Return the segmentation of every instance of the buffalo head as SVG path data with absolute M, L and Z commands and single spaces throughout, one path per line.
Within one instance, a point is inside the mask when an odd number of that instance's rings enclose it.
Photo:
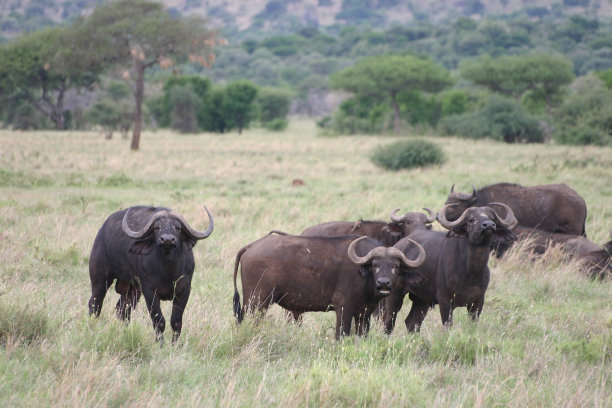
M 151 215 L 144 226 L 139 230 L 135 231 L 130 228 L 128 224 L 128 220 L 131 208 L 126 211 L 122 221 L 122 230 L 129 237 L 137 241 L 130 251 L 134 253 L 144 254 L 149 252 L 154 245 L 168 253 L 177 248 L 182 242 L 186 242 L 192 247 L 195 245 L 196 241 L 207 238 L 212 232 L 214 228 L 214 221 L 209 211 L 204 207 L 209 219 L 209 227 L 204 231 L 197 231 L 190 226 L 181 214 L 171 210 L 160 210 Z
M 450 190 L 450 192 L 445 204 L 455 204 L 455 206 L 448 208 L 446 216 L 448 220 L 456 220 L 465 210 L 473 205 L 477 199 L 476 194 L 476 188 L 472 185 L 473 190 L 471 194 L 458 192 L 454 192 L 454 183 Z
M 362 257 L 358 256 L 356 252 L 356 247 L 360 241 L 367 238 L 365 236 L 352 241 L 348 248 L 348 256 L 352 262 L 362 267 L 360 273 L 364 277 L 371 273 L 372 275 L 375 296 L 380 297 L 388 296 L 396 283 L 399 276 L 403 276 L 407 280 L 417 285 L 423 282 L 424 276 L 410 269 L 419 267 L 425 260 L 426 255 L 423 247 L 415 241 L 409 240 L 418 250 L 418 257 L 414 260 L 408 259 L 404 253 L 397 248 L 380 246 L 372 249 L 369 253 Z
M 390 213 L 390 219 L 396 224 L 402 228 L 403 232 L 403 236 L 409 236 L 415 229 L 422 228 L 431 229 L 431 225 L 435 220 L 435 215 L 431 209 L 425 207 L 424 209 L 428 214 L 428 215 L 418 212 L 406 212 L 403 216 L 399 217 L 395 214 L 401 209 L 397 208 Z
M 438 221 L 445 229 L 464 232 L 472 245 L 477 245 L 493 235 L 499 227 L 506 230 L 514 228 L 518 223 L 511 209 L 506 204 L 500 203 L 490 203 L 489 206 L 481 207 L 472 207 L 465 209 L 459 217 L 454 221 L 448 221 L 448 211 L 459 204 L 445 204 L 438 214 Z M 503 218 L 490 206 L 498 206 L 505 209 L 505 217 Z

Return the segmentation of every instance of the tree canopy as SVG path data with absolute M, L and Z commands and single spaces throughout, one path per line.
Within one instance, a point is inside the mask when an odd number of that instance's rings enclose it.
M 332 85 L 358 95 L 375 97 L 381 99 L 388 98 L 395 112 L 394 131 L 399 133 L 399 109 L 397 98 L 398 92 L 413 90 L 429 92 L 437 92 L 452 84 L 449 74 L 445 69 L 430 61 L 412 56 L 389 55 L 377 57 L 372 57 L 361 60 L 355 65 L 338 72 L 332 76 Z
M 208 29 L 205 21 L 199 17 L 176 18 L 163 8 L 162 3 L 146 0 L 116 0 L 102 5 L 94 10 L 84 24 L 88 30 L 91 48 L 103 59 L 107 66 L 117 66 L 124 69 L 123 77 L 132 83 L 135 105 L 135 111 L 131 149 L 138 150 L 142 123 L 142 104 L 144 97 L 144 71 L 156 65 L 166 68 L 179 61 L 191 61 L 207 67 L 215 60 L 211 50 L 220 41 L 214 32 Z
M 563 86 L 568 85 L 574 79 L 572 63 L 561 55 L 537 53 L 527 53 L 529 54 L 506 56 L 494 59 L 488 57 L 464 64 L 461 70 L 461 75 L 476 84 L 484 86 L 495 92 L 513 97 L 518 101 L 529 92 L 530 99 L 543 101 L 550 108 L 559 101 L 559 97 Z

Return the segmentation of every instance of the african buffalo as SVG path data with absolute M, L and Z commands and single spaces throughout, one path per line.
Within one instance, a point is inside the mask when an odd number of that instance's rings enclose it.
M 543 254 L 551 244 L 562 245 L 564 250 L 573 255 L 579 256 L 594 251 L 601 250 L 600 246 L 581 235 L 559 233 L 555 233 L 535 228 L 525 227 L 518 225 L 513 229 L 513 233 L 520 239 L 530 239 L 533 252 L 537 254 Z
M 194 260 L 192 249 L 198 240 L 207 238 L 213 231 L 214 221 L 209 211 L 204 207 L 209 219 L 209 227 L 203 232 L 194 230 L 180 214 L 167 208 L 139 206 L 116 212 L 109 216 L 100 229 L 95 239 L 89 261 L 89 268 L 92 291 L 92 295 L 88 303 L 90 315 L 99 316 L 107 290 L 116 279 L 115 290 L 121 296 L 115 308 L 119 317 L 129 321 L 131 309 L 135 307 L 142 291 L 149 311 L 158 340 L 162 340 L 165 327 L 165 321 L 160 308 L 160 300 L 173 300 L 171 320 L 174 342 L 178 339 L 182 326 L 182 316 L 189 297 L 194 266 Z M 132 230 L 129 224 L 140 227 L 137 231 Z
M 474 207 L 485 206 L 492 202 L 501 202 L 507 204 L 512 210 L 520 226 L 530 227 L 552 232 L 586 236 L 585 231 L 585 225 L 587 210 L 585 200 L 575 191 L 564 184 L 556 184 L 525 187 L 517 184 L 505 183 L 500 183 L 484 187 L 478 190 L 473 187 L 473 192 L 469 194 L 454 192 L 454 184 L 451 188 L 446 204 L 456 204 L 447 214 L 449 220 L 457 219 L 467 207 Z
M 553 233 L 536 229 L 517 226 L 513 231 L 519 239 L 530 239 L 530 249 L 536 254 L 543 254 L 552 244 L 561 246 L 563 250 L 576 259 L 581 260 L 588 276 L 602 278 L 606 276 L 607 271 L 612 271 L 612 240 L 601 247 L 583 236 L 569 234 Z M 610 231 L 610 236 L 612 239 L 612 231 Z
M 409 282 L 398 283 L 390 295 L 384 299 L 383 316 L 386 332 L 391 334 L 405 295 L 409 294 L 412 301 L 412 307 L 405 321 L 407 329 L 411 332 L 419 329 L 429 309 L 439 303 L 442 322 L 445 326 L 452 324 L 453 310 L 457 307 L 466 306 L 470 316 L 475 320 L 479 317 L 483 307 L 485 294 L 489 280 L 488 262 L 490 250 L 490 241 L 494 235 L 503 232 L 503 237 L 507 236 L 506 231 L 499 231 L 513 228 L 516 224 L 516 220 L 510 208 L 503 203 L 490 203 L 490 206 L 467 208 L 455 222 L 446 221 L 446 213 L 456 204 L 447 204 L 439 211 L 438 220 L 443 227 L 449 229 L 449 233 L 419 229 L 393 246 L 410 257 L 412 250 L 407 244 L 408 240 L 414 240 L 422 245 L 427 255 L 425 262 L 414 270 L 425 277 L 425 283 L 417 286 Z M 505 208 L 505 216 L 503 219 L 492 207 L 499 206 Z
M 424 208 L 428 215 L 418 212 L 408 212 L 400 217 L 396 215 L 400 208 L 396 208 L 390 215 L 392 222 L 388 223 L 381 221 L 368 221 L 360 220 L 356 222 L 337 221 L 324 223 L 306 228 L 300 235 L 305 236 L 344 236 L 353 234 L 358 235 L 364 235 L 376 239 L 384 245 L 389 247 L 418 228 L 424 228 L 431 229 L 431 225 L 435 220 L 435 216 L 430 208 Z
M 263 313 L 274 302 L 287 310 L 297 313 L 334 310 L 336 314 L 336 338 L 350 334 L 352 318 L 356 319 L 356 332 L 361 335 L 368 332 L 370 315 L 379 300 L 390 293 L 399 277 L 411 284 L 419 284 L 423 278 L 409 269 L 419 266 L 425 259 L 425 252 L 419 244 L 413 243 L 417 255 L 413 260 L 409 259 L 399 250 L 382 246 L 378 241 L 366 236 L 320 237 L 310 237 L 287 235 L 268 235 L 238 250 L 235 263 L 233 310 L 238 322 L 242 322 L 245 312 L 252 312 L 256 309 Z M 236 282 L 239 263 L 241 267 L 242 292 L 245 304 L 241 307 Z M 406 247 L 410 246 L 413 241 L 406 241 Z

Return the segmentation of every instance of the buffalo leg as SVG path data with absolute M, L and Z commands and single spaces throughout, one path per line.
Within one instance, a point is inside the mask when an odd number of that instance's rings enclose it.
M 405 295 L 396 294 L 392 294 L 385 298 L 378 304 L 382 306 L 382 316 L 386 334 L 391 334 L 394 328 L 397 316 L 402 307 L 403 301 Z
M 431 305 L 416 299 L 412 299 L 412 306 L 410 311 L 405 321 L 406 326 L 408 331 L 411 332 L 419 331 L 423 321 Z
M 470 304 L 467 306 L 467 310 L 469 315 L 473 321 L 477 321 L 482 311 L 482 310 L 484 303 L 484 299 L 479 299 L 474 302 L 474 303 Z
M 120 294 L 120 297 L 116 305 L 116 312 L 117 316 L 123 320 L 130 321 L 131 314 L 131 310 L 135 308 L 138 301 L 140 297 L 140 289 L 136 286 L 130 283 L 121 280 L 117 280 L 115 287 L 116 292 Z
M 341 335 L 347 336 L 350 335 L 351 327 L 351 322 L 353 318 L 353 312 L 343 307 L 335 307 L 337 320 L 336 327 L 336 334 L 335 336 L 336 340 L 340 340 Z
M 149 313 L 152 321 L 153 327 L 156 333 L 156 341 L 163 341 L 163 333 L 165 330 L 165 320 L 162 313 L 160 306 L 160 299 L 154 291 L 149 288 L 143 287 L 142 290 Z
M 88 303 L 89 314 L 98 317 L 100 313 L 104 299 L 109 287 L 113 284 L 114 278 L 110 278 L 98 279 L 92 277 L 91 280 L 92 290 L 92 294 L 90 299 Z M 96 273 L 90 273 L 90 275 L 96 275 Z
M 453 313 L 453 307 L 452 303 L 448 300 L 447 299 L 443 299 L 439 301 L 440 312 L 442 323 L 445 327 L 448 327 L 452 325 Z
M 356 327 L 356 331 L 357 335 L 361 336 L 365 335 L 369 332 L 370 328 L 370 320 L 371 314 L 366 311 L 362 311 L 362 312 L 355 314 L 354 318 Z
M 173 300 L 173 305 L 171 317 L 171 325 L 173 332 L 172 342 L 175 343 L 178 339 L 181 333 L 182 327 L 182 318 L 190 293 L 190 289 L 188 288 L 179 296 L 175 296 Z

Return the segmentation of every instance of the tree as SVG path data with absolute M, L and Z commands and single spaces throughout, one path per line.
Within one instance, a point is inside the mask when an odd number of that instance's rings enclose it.
M 100 126 L 104 131 L 107 139 L 111 139 L 114 131 L 120 131 L 123 138 L 127 139 L 127 134 L 132 123 L 134 111 L 134 107 L 129 101 L 131 90 L 128 85 L 123 82 L 114 82 L 107 83 L 105 90 L 105 95 L 93 104 L 86 114 L 87 119 L 93 124 Z
M 144 75 L 146 70 L 156 65 L 166 68 L 172 65 L 177 61 L 187 59 L 207 67 L 215 60 L 211 51 L 214 45 L 220 42 L 213 31 L 208 30 L 204 20 L 194 17 L 182 19 L 176 18 L 163 8 L 162 3 L 146 0 L 119 0 L 109 2 L 95 9 L 84 24 L 89 30 L 92 49 L 103 57 L 107 64 L 124 68 L 123 77 L 131 83 L 133 90 L 135 109 L 131 149 L 138 150 L 142 125 L 142 105 L 144 97 Z
M 563 86 L 568 85 L 574 78 L 571 62 L 562 56 L 558 55 L 535 53 L 521 55 L 505 56 L 495 59 L 487 57 L 477 61 L 466 63 L 461 70 L 461 75 L 476 84 L 484 86 L 495 92 L 514 97 L 518 102 L 527 92 L 532 100 L 536 101 L 540 100 L 545 102 L 549 110 L 561 100 Z
M 337 73 L 332 76 L 332 85 L 358 95 L 367 95 L 381 99 L 388 99 L 394 111 L 394 127 L 395 133 L 399 133 L 400 112 L 397 97 L 399 92 L 409 90 L 431 92 L 437 92 L 450 85 L 452 82 L 446 70 L 430 61 L 411 56 L 388 55 L 372 57 L 361 60 L 355 66 L 347 68 Z
M 223 114 L 229 130 L 237 126 L 239 134 L 247 126 L 255 116 L 256 111 L 254 102 L 257 95 L 257 87 L 248 81 L 243 80 L 233 82 L 227 85 L 224 93 Z
M 64 110 L 64 97 L 68 89 L 75 87 L 88 87 L 96 81 L 100 66 L 97 56 L 86 53 L 81 28 L 78 23 L 66 28 L 59 27 L 46 29 L 28 34 L 0 48 L 0 96 L 5 103 L 16 104 L 25 99 L 39 112 L 50 119 L 57 129 L 65 129 Z

